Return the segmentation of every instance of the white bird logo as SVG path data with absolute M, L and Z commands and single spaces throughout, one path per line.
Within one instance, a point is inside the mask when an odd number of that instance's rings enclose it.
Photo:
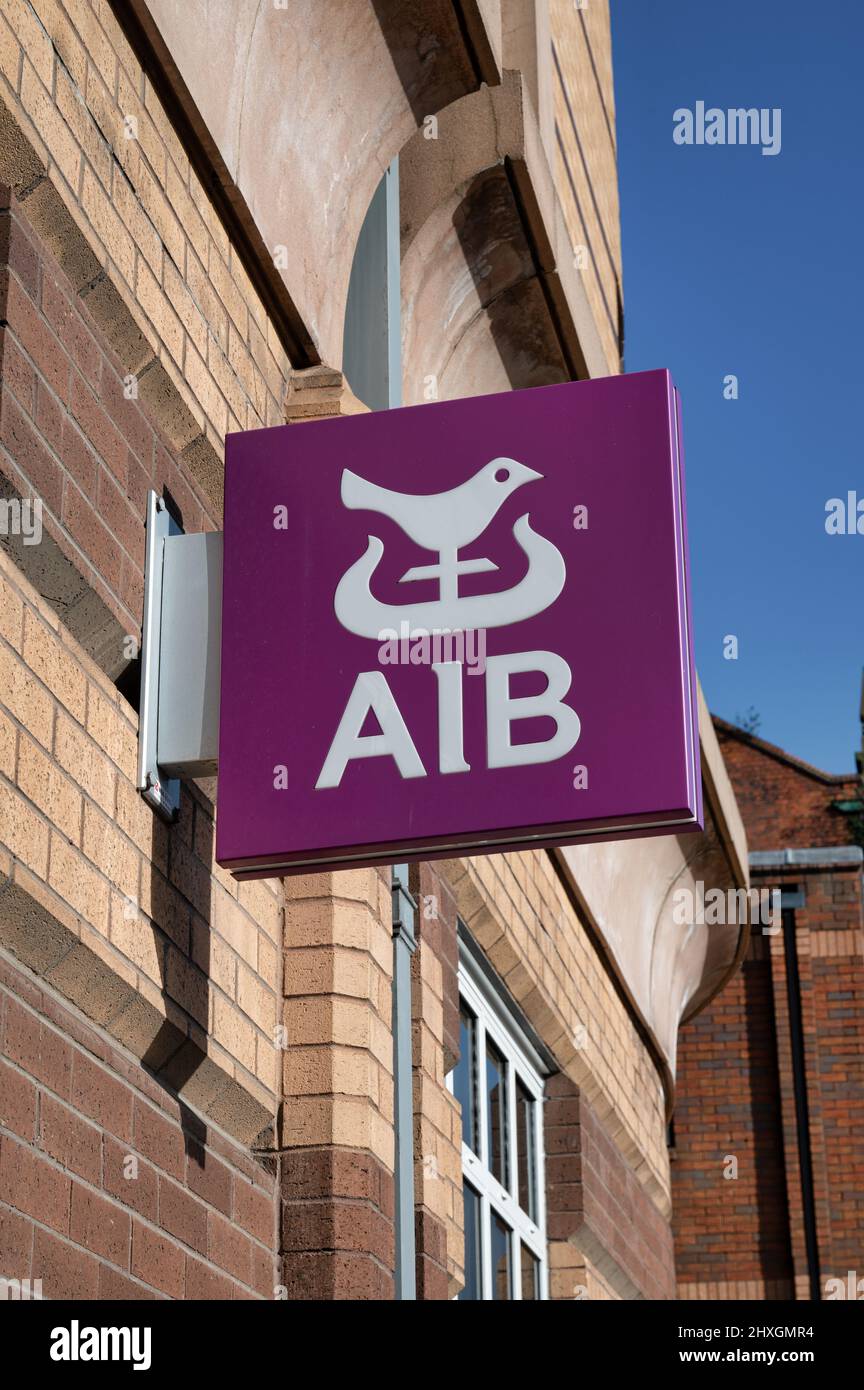
M 508 591 L 459 598 L 459 576 L 497 570 L 498 566 L 486 557 L 460 561 L 459 550 L 476 540 L 487 528 L 507 498 L 525 483 L 542 479 L 543 475 L 511 458 L 499 457 L 490 461 L 468 481 L 448 491 L 435 494 L 404 494 L 374 484 L 345 468 L 341 476 L 341 499 L 347 509 L 374 510 L 390 518 L 419 546 L 438 555 L 436 564 L 412 567 L 401 576 L 400 583 L 432 579 L 439 580 L 439 599 L 405 606 L 382 604 L 372 596 L 369 581 L 384 551 L 381 539 L 370 534 L 366 552 L 344 575 L 336 591 L 334 607 L 341 624 L 358 635 L 376 637 L 393 621 L 408 621 L 409 627 L 426 629 L 490 627 L 515 622 L 540 612 L 559 596 L 566 576 L 563 559 L 555 546 L 530 528 L 527 513 L 516 522 L 513 533 L 529 560 L 529 570 L 523 580 Z

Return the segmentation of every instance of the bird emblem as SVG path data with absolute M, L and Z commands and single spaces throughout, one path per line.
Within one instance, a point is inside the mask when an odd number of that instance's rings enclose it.
M 340 578 L 334 597 L 334 610 L 341 625 L 358 636 L 377 639 L 395 623 L 407 624 L 409 631 L 465 629 L 508 625 L 536 615 L 558 598 L 567 577 L 563 557 L 554 544 L 531 528 L 527 513 L 517 519 L 512 533 L 528 560 L 528 572 L 513 588 L 496 592 L 459 597 L 459 580 L 462 575 L 493 571 L 500 567 L 485 556 L 461 561 L 458 553 L 484 532 L 508 497 L 526 483 L 542 479 L 543 475 L 512 458 L 498 457 L 485 464 L 472 478 L 452 489 L 436 494 L 407 494 L 379 486 L 344 468 L 341 478 L 341 499 L 346 509 L 375 511 L 390 518 L 420 547 L 437 555 L 435 564 L 410 567 L 400 578 L 399 584 L 437 578 L 439 588 L 438 599 L 404 604 L 384 604 L 372 594 L 371 581 L 385 549 L 379 537 L 369 534 L 367 549 Z
M 438 579 L 440 600 L 450 601 L 458 597 L 459 575 L 493 571 L 499 567 L 484 557 L 460 562 L 457 552 L 479 537 L 487 528 L 506 499 L 523 484 L 542 478 L 541 474 L 513 459 L 500 457 L 490 461 L 466 482 L 448 491 L 435 494 L 407 494 L 380 487 L 345 469 L 341 481 L 341 499 L 346 508 L 376 511 L 390 518 L 419 546 L 438 555 L 438 563 L 410 568 L 399 582 Z

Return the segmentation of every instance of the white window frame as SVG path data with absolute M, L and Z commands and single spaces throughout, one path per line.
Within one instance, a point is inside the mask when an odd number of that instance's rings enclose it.
M 462 1140 L 462 1178 L 472 1186 L 480 1199 L 480 1268 L 481 1300 L 493 1300 L 493 1279 L 491 1237 L 493 1212 L 500 1215 L 510 1230 L 511 1301 L 521 1301 L 521 1241 L 539 1262 L 539 1299 L 548 1300 L 548 1252 L 547 1248 L 543 1116 L 544 1083 L 541 1060 L 509 1008 L 492 988 L 480 968 L 460 940 L 459 995 L 476 1018 L 477 1088 L 475 1099 L 480 1154 L 476 1153 Z M 488 1093 L 484 1083 L 487 1036 L 507 1063 L 508 1187 L 504 1187 L 490 1171 L 488 1149 Z M 519 1206 L 518 1191 L 519 1172 L 518 1127 L 516 1120 L 516 1072 L 534 1102 L 532 1107 L 537 1221 L 533 1221 Z M 446 1078 L 449 1089 L 453 1092 L 453 1072 Z

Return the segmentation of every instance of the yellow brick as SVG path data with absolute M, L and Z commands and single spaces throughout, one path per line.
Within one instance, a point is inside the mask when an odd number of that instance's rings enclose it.
M 19 795 L 3 787 L 0 797 L 0 844 L 42 878 L 46 876 L 48 863 L 49 829 L 45 822 Z
M 165 189 L 168 200 L 179 220 L 189 244 L 194 247 L 198 258 L 206 263 L 210 238 L 207 229 L 189 192 L 186 181 L 179 171 L 176 162 L 172 158 L 168 158 L 166 164 L 166 180 Z M 191 288 L 192 280 L 188 256 L 186 268 Z M 206 307 L 202 304 L 202 312 Z
M 17 739 L 17 729 L 4 712 L 0 711 L 0 771 L 13 782 L 15 776 L 15 770 Z
M 172 260 L 167 258 L 164 263 L 163 288 L 171 304 L 179 317 L 188 336 L 202 356 L 206 356 L 208 331 L 207 324 L 184 278 Z
M 55 832 L 51 835 L 51 849 L 49 883 L 66 903 L 80 915 L 107 935 L 109 928 L 109 893 L 108 884 L 78 850 L 71 846 Z
M 70 712 L 78 722 L 83 722 L 86 697 L 86 677 L 69 649 L 64 646 L 57 635 L 43 625 L 28 608 L 25 613 L 24 628 L 23 657 L 30 669 Z
M 3 11 L 6 19 L 23 46 L 28 59 L 35 69 L 46 88 L 51 88 L 54 60 L 54 55 L 50 36 L 39 22 L 26 0 L 4 0 Z
M 282 911 L 282 896 L 279 887 L 275 893 L 272 880 L 248 880 L 237 884 L 238 902 L 267 934 L 272 941 L 281 943 Z
M 212 923 L 214 932 L 223 937 L 236 953 L 240 956 L 253 968 L 257 968 L 257 955 L 258 933 L 254 925 L 231 898 L 222 890 L 214 889 L 212 900 Z
M 142 308 L 147 315 L 156 333 L 178 366 L 182 366 L 184 334 L 183 325 L 156 278 L 143 258 L 139 257 L 137 267 L 136 287 L 138 300 Z
M 137 140 L 160 185 L 164 188 L 166 173 L 166 156 L 165 147 L 153 122 L 136 92 L 126 72 L 121 68 L 119 78 L 117 100 L 122 118 L 133 117 L 137 132 Z
M 229 998 L 234 999 L 236 995 L 236 983 L 238 958 L 222 940 L 211 931 L 209 923 L 196 917 L 192 924 L 193 944 L 192 954 L 196 963 Z
M 116 823 L 141 851 L 146 859 L 150 859 L 164 869 L 167 862 L 168 827 L 156 816 L 135 787 L 125 777 L 118 777 L 116 789 Z
M 237 329 L 242 341 L 247 342 L 249 317 L 247 303 L 235 280 L 221 256 L 211 247 L 208 269 L 210 280 L 216 292 L 227 310 Z
M 181 227 L 168 202 L 163 189 L 148 166 L 135 141 L 126 140 L 117 154 L 141 202 L 143 208 L 153 224 L 168 254 L 176 266 L 183 265 L 185 250 L 185 237 Z
M 121 221 L 107 193 L 89 167 L 85 166 L 81 201 L 85 212 L 97 235 L 128 285 L 134 285 L 135 247 L 132 238 Z
M 68 839 L 77 844 L 80 840 L 81 812 L 82 799 L 75 786 L 26 735 L 22 735 L 19 748 L 18 769 L 18 784 L 21 790 Z
M 5 578 L 0 578 L 0 635 L 14 647 L 16 651 L 21 651 L 22 635 L 22 624 L 23 604 L 21 599 Z
M 57 109 L 68 127 L 76 143 L 84 153 L 94 169 L 101 183 L 107 190 L 110 186 L 113 159 L 110 148 L 93 121 L 84 103 L 83 97 L 61 65 L 57 66 L 56 99 Z
M 186 152 L 163 108 L 149 80 L 145 73 L 144 84 L 144 98 L 145 106 L 155 126 L 178 176 L 184 180 L 188 179 L 190 166 Z M 169 190 L 171 188 L 169 172 Z
M 224 227 L 210 200 L 194 170 L 190 167 L 189 176 L 189 187 L 191 196 L 205 224 L 218 252 L 222 259 L 226 263 L 229 256 L 229 240 Z
M 274 1045 L 259 1033 L 256 1038 L 256 1075 L 267 1088 L 271 1094 L 275 1094 L 277 1089 L 280 1069 L 280 1061 L 281 1055 Z
M 213 1036 L 231 1055 L 250 1071 L 254 1072 L 256 1057 L 256 1034 L 252 1025 L 231 1002 L 225 999 L 218 993 L 213 993 Z
M 88 691 L 87 729 L 94 741 L 123 773 L 129 781 L 134 781 L 137 775 L 137 734 L 131 725 L 122 715 L 117 705 L 102 695 L 95 685 L 91 684 Z
M 164 980 L 164 940 L 149 921 L 137 910 L 134 902 L 122 896 L 112 895 L 110 914 L 110 940 L 120 952 L 153 981 L 161 984 Z
M 281 956 L 279 952 L 266 938 L 259 936 L 258 943 L 258 971 L 263 981 L 275 992 L 279 990 L 281 981 Z
M 245 425 L 248 403 L 248 399 L 242 386 L 231 366 L 215 339 L 211 336 L 208 343 L 208 366 L 217 387 L 226 400 L 232 419 L 237 422 L 235 428 L 241 428 Z
M 60 115 L 49 93 L 25 55 L 22 77 L 21 98 L 22 105 L 50 150 L 51 159 L 73 190 L 77 190 L 81 158 L 80 148 L 74 136 Z
M 276 1001 L 275 994 L 264 986 L 259 977 L 242 962 L 238 964 L 237 989 L 237 1001 L 241 1009 L 256 1025 L 260 1029 L 272 1037 L 276 1016 Z
M 21 54 L 21 48 L 14 34 L 0 15 L 0 70 L 13 89 L 17 92 L 19 79 Z
M 187 384 L 207 417 L 221 436 L 225 433 L 227 426 L 227 407 L 225 401 L 205 363 L 191 342 L 187 342 L 185 361 L 185 375 Z
M 108 761 L 83 731 L 62 712 L 58 711 L 53 753 L 60 765 L 107 814 L 112 815 L 114 804 L 115 771 Z
M 53 727 L 54 707 L 51 698 L 17 656 L 5 651 L 0 666 L 0 705 L 4 705 L 11 715 L 45 747 L 50 747 Z
M 115 170 L 112 188 L 112 198 L 118 213 L 141 254 L 155 275 L 161 279 L 162 255 L 162 241 L 156 228 L 148 216 L 134 189 L 128 179 Z
M 114 825 L 87 801 L 84 808 L 82 847 L 87 858 L 124 894 L 134 900 L 138 901 L 140 855 L 136 849 Z

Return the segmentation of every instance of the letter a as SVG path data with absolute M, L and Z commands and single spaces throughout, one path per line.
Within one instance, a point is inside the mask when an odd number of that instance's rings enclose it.
M 425 770 L 383 672 L 365 672 L 358 675 L 327 757 L 316 784 L 316 789 L 338 787 L 348 762 L 354 759 L 384 756 L 392 756 L 403 779 L 426 776 Z M 370 710 L 376 717 L 383 733 L 363 736 L 360 732 Z

